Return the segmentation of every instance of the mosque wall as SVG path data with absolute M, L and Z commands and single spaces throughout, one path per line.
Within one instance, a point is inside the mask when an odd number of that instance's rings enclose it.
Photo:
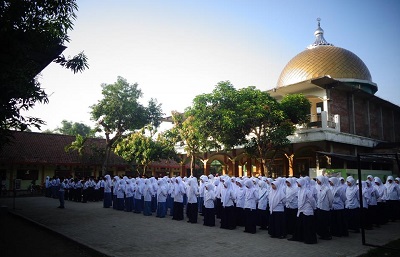
M 369 105 L 370 123 L 371 129 L 371 133 L 370 137 L 373 138 L 381 139 L 381 125 L 380 127 L 381 121 L 380 110 L 379 106 L 375 103 L 371 101 Z
M 393 134 L 392 132 L 394 128 L 393 127 L 393 121 L 391 117 L 392 116 L 391 113 L 390 109 L 384 108 L 383 107 L 381 112 L 382 114 L 382 119 L 383 131 L 382 136 L 383 134 L 383 140 L 388 141 L 393 141 Z
M 353 133 L 362 136 L 368 137 L 368 125 L 367 114 L 368 112 L 365 107 L 366 107 L 366 100 L 360 97 L 355 93 L 354 95 L 353 93 L 354 113 L 354 129 Z
M 347 92 L 331 88 L 330 93 L 329 112 L 331 115 L 340 114 L 340 131 L 344 133 L 348 133 L 370 138 L 392 142 L 400 142 L 400 118 L 400 108 L 388 103 L 387 105 L 380 99 L 373 96 L 366 97 L 364 95 L 351 92 Z
M 349 100 L 347 95 L 345 92 L 334 89 L 331 89 L 330 94 L 330 104 L 329 106 L 330 110 L 330 114 L 334 115 L 336 114 L 340 115 L 340 131 L 346 133 L 350 133 L 350 125 Z
M 400 112 L 400 108 L 396 111 L 393 110 L 393 114 L 392 116 L 394 127 L 393 129 L 394 133 L 393 138 L 395 139 L 392 141 L 396 142 L 400 142 Z

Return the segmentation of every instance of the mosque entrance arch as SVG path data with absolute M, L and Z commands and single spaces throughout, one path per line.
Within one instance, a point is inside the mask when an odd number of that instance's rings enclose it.
M 210 174 L 213 174 L 215 176 L 217 174 L 222 175 L 223 173 L 223 163 L 221 161 L 217 160 L 213 160 L 210 165 Z

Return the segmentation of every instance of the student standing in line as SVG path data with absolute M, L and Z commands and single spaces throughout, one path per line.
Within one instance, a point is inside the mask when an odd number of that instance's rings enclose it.
M 145 179 L 144 187 L 143 192 L 144 205 L 143 214 L 145 216 L 151 216 L 152 214 L 152 203 L 153 189 L 152 184 L 150 179 Z
M 268 194 L 269 192 L 268 185 L 265 180 L 260 180 L 259 183 L 259 187 L 258 194 L 259 196 L 257 206 L 257 222 L 260 227 L 260 230 L 268 230 L 269 215 L 268 204 Z
M 52 176 L 54 177 L 50 180 L 51 184 L 51 197 L 56 199 L 57 197 L 57 181 L 55 176 Z
M 171 177 L 173 178 L 168 179 L 168 192 L 167 205 L 170 210 L 169 215 L 169 216 L 173 216 L 174 198 L 174 191 L 176 182 L 175 181 L 175 177 Z
M 359 215 L 360 203 L 358 189 L 355 179 L 351 176 L 349 176 L 346 180 L 347 184 L 346 191 L 346 205 L 345 203 L 346 211 L 347 223 L 348 229 L 356 233 L 360 233 L 360 226 Z
M 203 210 L 204 214 L 204 221 L 203 225 L 212 227 L 215 226 L 215 210 L 214 205 L 215 197 L 214 184 L 212 183 L 206 183 L 204 186 L 205 191 L 204 192 L 204 206 Z
M 215 204 L 216 218 L 219 219 L 221 218 L 222 207 L 221 198 L 221 192 L 223 187 L 223 183 L 221 182 L 221 178 L 223 177 L 216 177 L 214 181 L 215 188 L 216 200 Z
M 204 199 L 204 187 L 205 185 L 208 181 L 208 177 L 204 175 L 201 175 L 200 178 L 199 192 L 198 201 L 198 211 L 200 215 L 203 215 Z
M 75 183 L 73 178 L 71 177 L 68 181 L 68 192 L 69 190 L 68 199 L 69 201 L 73 201 L 75 196 Z
M 386 224 L 388 222 L 388 218 L 386 208 L 387 189 L 386 188 L 379 177 L 374 177 L 374 181 L 375 185 L 374 186 L 377 191 L 377 210 L 378 222 L 378 226 Z
M 75 184 L 75 194 L 76 192 L 75 201 L 77 202 L 81 202 L 82 200 L 82 190 L 84 181 L 80 179 L 77 178 Z
M 151 210 L 152 212 L 156 212 L 157 208 L 157 196 L 158 186 L 157 179 L 155 177 L 151 177 L 150 179 L 151 183 L 152 191 Z
M 377 201 L 378 193 L 376 189 L 373 185 L 370 179 L 366 180 L 367 188 L 368 193 L 370 196 L 368 204 L 368 216 L 367 214 L 368 220 L 368 225 L 372 230 L 372 226 L 374 225 L 379 226 L 379 223 L 377 213 L 378 206 L 377 205 Z
M 284 186 L 285 180 L 284 178 L 278 178 L 271 183 L 271 189 L 269 196 L 270 212 L 269 227 L 268 232 L 271 238 L 277 238 L 282 239 L 286 237 L 285 220 L 284 208 L 286 201 L 285 190 Z
M 59 204 L 58 208 L 63 209 L 65 208 L 65 197 L 64 199 L 65 189 L 66 187 L 68 182 L 62 178 L 61 179 L 62 182 L 60 184 L 59 193 L 58 191 L 60 206 Z
M 98 186 L 100 186 L 100 190 L 99 195 L 100 196 L 99 201 L 103 201 L 104 193 L 104 184 L 105 182 L 103 177 L 99 177 L 98 182 L 99 180 L 100 185 Z
M 317 238 L 315 228 L 314 210 L 316 207 L 316 202 L 312 192 L 307 184 L 307 179 L 301 178 L 297 180 L 298 189 L 298 210 L 296 224 L 296 228 L 292 237 L 287 240 L 292 241 L 298 241 L 303 242 L 307 244 L 317 244 Z
M 292 235 L 294 232 L 298 209 L 298 194 L 297 179 L 295 178 L 286 178 L 286 200 L 285 207 L 286 229 L 286 233 Z
M 244 204 L 245 210 L 245 228 L 244 232 L 254 234 L 256 233 L 257 217 L 257 203 L 259 199 L 259 194 L 258 189 L 256 189 L 252 180 L 250 179 L 246 179 L 244 183 L 245 185 L 245 206 Z
M 64 193 L 64 200 L 69 200 L 69 181 L 66 177 L 65 179 L 61 180 L 62 181 L 61 183 L 65 182 L 64 181 L 66 182 L 64 186 L 65 186 Z M 61 188 L 61 185 L 60 186 Z
M 125 211 L 128 212 L 132 212 L 133 210 L 133 201 L 134 191 L 133 182 L 129 178 L 124 182 L 126 183 L 124 192 L 125 194 Z
M 199 193 L 197 181 L 196 177 L 192 177 L 188 179 L 186 192 L 188 204 L 187 202 L 187 212 L 188 222 L 191 223 L 197 223 L 198 212 L 198 208 L 197 197 Z
M 396 177 L 395 179 L 395 183 L 396 183 L 398 189 L 397 192 L 398 190 L 398 195 L 399 197 L 397 203 L 397 215 L 396 219 L 400 219 L 400 177 Z
M 125 200 L 125 189 L 126 183 L 124 179 L 120 179 L 118 183 L 117 194 L 117 210 L 123 211 L 125 206 L 124 204 Z
M 236 181 L 236 185 L 237 185 L 235 193 L 235 201 L 236 205 L 235 207 L 236 225 L 239 226 L 244 226 L 245 224 L 245 214 L 244 210 L 245 206 L 245 195 L 246 191 L 245 189 L 244 180 L 237 178 Z
M 329 180 L 333 197 L 332 207 L 331 211 L 331 218 L 330 222 L 331 234 L 333 236 L 339 237 L 344 236 L 348 236 L 348 232 L 345 220 L 345 201 L 346 203 L 345 188 L 341 184 L 340 180 L 335 177 L 330 177 Z
M 118 176 L 114 176 L 113 180 L 113 184 L 112 188 L 113 196 L 112 198 L 113 202 L 113 209 L 117 210 L 117 193 L 119 185 L 120 177 Z
M 82 192 L 82 203 L 87 203 L 88 199 L 89 184 L 89 180 L 88 177 L 86 177 L 83 183 Z
M 330 230 L 330 222 L 331 218 L 330 215 L 330 211 L 332 207 L 333 199 L 333 195 L 329 183 L 329 179 L 325 176 L 317 176 L 317 185 L 318 183 L 317 191 L 317 202 L 316 219 L 317 217 L 316 224 L 317 233 L 320 239 L 327 240 L 331 240 L 332 238 Z
M 173 220 L 177 220 L 179 221 L 184 219 L 184 214 L 183 205 L 184 205 L 183 201 L 183 197 L 185 194 L 185 189 L 182 180 L 182 178 L 178 176 L 175 181 L 176 181 L 174 189 L 174 202 Z
M 143 201 L 144 183 L 144 179 L 140 178 L 137 178 L 136 181 L 136 186 L 134 196 L 134 213 L 141 213 L 143 210 Z
M 95 179 L 94 180 L 95 183 L 94 188 L 94 197 L 93 201 L 97 202 L 98 201 L 101 199 L 100 194 L 100 186 L 101 184 L 99 180 Z
M 112 204 L 112 195 L 111 191 L 112 185 L 112 181 L 110 175 L 106 174 L 104 178 L 104 189 L 103 206 L 105 208 L 110 208 Z
M 221 191 L 221 202 L 222 206 L 221 213 L 221 224 L 220 228 L 232 230 L 236 228 L 235 209 L 234 204 L 235 197 L 235 193 L 232 186 L 231 180 L 228 176 L 224 176 L 223 175 L 222 180 L 223 187 Z
M 385 185 L 387 192 L 387 197 L 386 201 L 388 210 L 388 216 L 389 220 L 395 222 L 397 218 L 397 215 L 400 196 L 400 190 L 399 186 L 395 183 L 393 176 L 388 176 Z
M 157 181 L 158 186 L 157 189 L 157 208 L 156 217 L 162 218 L 166 218 L 165 217 L 167 213 L 167 203 L 168 189 L 167 180 L 163 178 Z

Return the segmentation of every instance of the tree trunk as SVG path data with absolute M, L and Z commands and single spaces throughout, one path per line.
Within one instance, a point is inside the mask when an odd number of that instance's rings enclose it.
M 104 176 L 107 171 L 108 167 L 108 163 L 111 151 L 111 147 L 107 145 L 106 148 L 106 154 L 105 159 L 103 163 L 102 170 L 100 176 Z
M 143 165 L 143 175 L 142 173 L 143 176 L 147 174 L 146 173 L 147 165 Z
M 193 172 L 195 167 L 195 156 L 193 153 L 191 156 L 191 165 L 190 166 L 191 176 L 193 176 Z
M 262 158 L 261 159 L 261 175 L 264 176 L 268 177 L 269 173 L 268 167 L 267 166 L 266 159 Z

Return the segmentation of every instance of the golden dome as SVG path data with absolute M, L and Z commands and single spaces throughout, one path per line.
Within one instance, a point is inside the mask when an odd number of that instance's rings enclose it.
M 329 45 L 322 45 L 309 49 L 307 49 L 296 56 L 286 65 L 281 74 L 278 81 L 277 88 L 301 82 L 307 80 L 313 79 L 328 75 L 332 78 L 337 79 L 357 79 L 372 82 L 371 75 L 367 67 L 361 59 L 353 53 L 345 49 Z
M 316 38 L 315 42 L 302 52 L 292 58 L 282 71 L 277 84 L 277 88 L 286 86 L 313 79 L 319 78 L 325 76 L 329 76 L 333 79 L 344 81 L 357 81 L 369 84 L 376 85 L 372 81 L 371 75 L 367 67 L 359 57 L 350 51 L 339 47 L 334 46 L 326 41 L 323 36 L 324 31 L 320 26 L 320 19 L 318 19 L 318 27 L 314 34 Z

